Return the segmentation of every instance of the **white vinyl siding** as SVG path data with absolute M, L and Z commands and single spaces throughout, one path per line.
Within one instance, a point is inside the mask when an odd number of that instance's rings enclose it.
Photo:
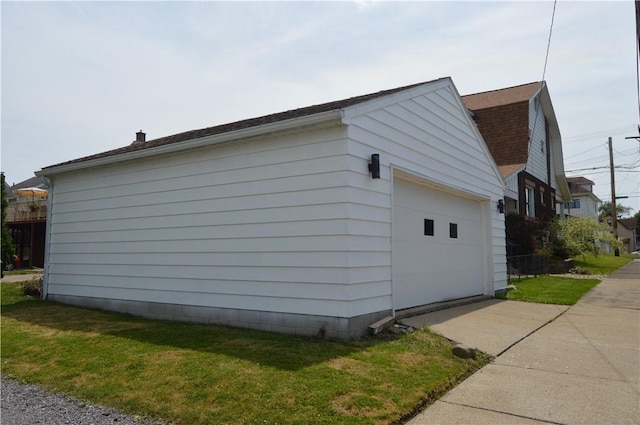
M 596 220 L 598 219 L 598 203 L 588 195 L 580 195 L 572 194 L 573 201 L 565 204 L 565 212 L 572 216 L 586 217 L 590 217 Z
M 558 138 L 560 136 L 554 136 L 553 130 L 550 129 L 548 136 L 546 128 L 547 122 L 542 105 L 536 109 L 536 102 L 532 100 L 530 103 L 530 126 L 532 133 L 532 137 L 529 149 L 529 155 L 526 171 L 545 183 L 549 184 L 554 189 L 558 189 L 556 170 L 555 156 L 563 151 L 554 146 L 562 143 Z M 547 172 L 547 156 L 549 156 L 549 166 L 550 172 L 548 176 Z M 548 145 L 546 140 L 547 136 L 550 138 Z M 560 194 L 557 194 L 556 199 L 560 199 Z M 550 182 L 548 178 L 550 174 Z
M 543 182 L 549 184 L 554 183 L 548 181 L 547 168 L 547 153 L 548 155 L 546 140 L 546 121 L 542 105 L 536 107 L 537 103 L 536 98 L 530 102 L 530 106 L 529 121 L 531 137 L 529 148 L 529 153 L 526 171 Z
M 229 141 L 200 148 L 52 174 L 48 273 L 48 293 L 55 296 L 136 301 L 259 312 L 257 319 L 245 322 L 259 325 L 262 312 L 349 318 L 388 313 L 392 308 L 392 225 L 394 173 L 433 187 L 455 198 L 472 199 L 477 218 L 476 242 L 481 239 L 479 278 L 487 295 L 506 286 L 504 215 L 497 213 L 496 203 L 504 194 L 504 182 L 450 80 L 443 79 L 341 109 L 342 125 L 337 121 L 313 123 L 314 127 L 288 127 L 287 132 Z M 367 166 L 372 153 L 380 154 L 381 179 L 372 179 Z M 459 227 L 460 239 L 467 232 Z
M 346 111 L 345 120 L 349 125 L 349 154 L 357 161 L 351 161 L 351 183 L 377 196 L 364 198 L 381 200 L 376 203 L 367 202 L 367 207 L 384 213 L 379 224 L 390 223 L 392 201 L 386 194 L 391 193 L 392 179 L 392 167 L 418 176 L 426 176 L 430 183 L 445 190 L 485 199 L 483 203 L 485 232 L 486 256 L 483 261 L 490 276 L 480 276 L 486 285 L 485 293 L 493 295 L 493 290 L 506 287 L 504 216 L 497 212 L 496 204 L 498 199 L 502 199 L 504 191 L 503 181 L 492 162 L 487 148 L 479 141 L 474 129 L 465 116 L 459 99 L 451 86 L 444 84 L 432 84 L 433 89 L 424 94 L 405 92 L 394 95 L 394 101 L 387 104 L 371 102 Z M 371 153 L 380 153 L 381 179 L 371 179 L 366 165 Z M 380 238 L 389 238 L 391 227 L 377 226 Z M 374 247 L 383 250 L 382 244 Z
M 55 176 L 51 229 L 49 293 L 55 294 L 214 306 L 234 308 L 350 317 L 371 299 L 373 305 L 386 292 L 375 282 L 388 280 L 389 250 L 379 252 L 371 249 L 372 245 L 388 246 L 388 241 L 367 228 L 349 237 L 350 228 L 359 228 L 347 219 L 360 205 L 348 203 L 358 193 L 348 194 L 350 159 L 344 154 L 347 148 L 344 127 L 244 142 Z M 367 209 L 355 213 L 372 221 L 378 215 L 375 210 Z

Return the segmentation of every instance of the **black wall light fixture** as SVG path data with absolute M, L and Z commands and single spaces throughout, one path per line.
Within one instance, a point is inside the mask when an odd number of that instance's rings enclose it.
M 369 172 L 372 174 L 372 178 L 375 179 L 379 179 L 380 177 L 380 167 L 379 154 L 372 154 L 371 157 L 371 161 L 368 165 Z
M 504 199 L 499 199 L 497 203 L 497 208 L 499 212 L 500 213 L 504 213 L 505 209 Z

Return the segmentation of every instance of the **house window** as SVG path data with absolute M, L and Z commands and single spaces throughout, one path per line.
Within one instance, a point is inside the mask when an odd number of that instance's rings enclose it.
M 577 199 L 570 202 L 566 203 L 565 204 L 565 209 L 580 209 L 580 199 Z
M 455 223 L 450 223 L 449 229 L 450 231 L 450 238 L 457 239 L 458 237 L 458 225 Z
M 434 236 L 434 221 L 430 219 L 424 219 L 424 235 L 427 236 Z
M 534 189 L 531 187 L 526 187 L 525 190 L 525 209 L 526 215 L 531 216 L 535 216 L 535 204 Z

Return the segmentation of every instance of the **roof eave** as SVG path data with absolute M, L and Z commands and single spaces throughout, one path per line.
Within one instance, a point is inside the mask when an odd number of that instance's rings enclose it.
M 47 167 L 35 172 L 35 175 L 49 177 L 55 175 L 94 167 L 107 165 L 154 156 L 173 153 L 232 141 L 260 136 L 333 121 L 341 122 L 342 118 L 341 108 L 329 111 L 251 127 L 223 133 L 150 148 L 73 163 Z

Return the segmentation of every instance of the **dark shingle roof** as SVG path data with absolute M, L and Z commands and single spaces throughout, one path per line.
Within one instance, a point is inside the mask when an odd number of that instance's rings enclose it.
M 13 193 L 13 190 L 24 188 L 36 187 L 41 188 L 49 188 L 45 177 L 39 176 L 35 176 L 21 182 L 15 184 L 9 187 L 7 193 L 7 198 L 12 199 L 16 197 Z
M 623 218 L 618 220 L 619 225 L 620 224 L 629 230 L 632 230 L 636 228 L 636 218 L 631 217 L 633 218 Z
M 596 184 L 592 181 L 582 176 L 577 176 L 575 177 L 567 177 L 567 182 L 571 184 L 581 185 L 586 184 L 588 185 L 592 185 Z
M 349 98 L 267 115 L 211 127 L 184 132 L 152 140 L 142 143 L 134 143 L 127 146 L 88 156 L 45 167 L 43 170 L 64 165 L 79 163 L 91 160 L 124 154 L 156 147 L 173 144 L 209 136 L 275 123 L 340 109 L 360 103 L 432 82 L 438 81 L 434 80 L 429 82 L 424 82 Z

